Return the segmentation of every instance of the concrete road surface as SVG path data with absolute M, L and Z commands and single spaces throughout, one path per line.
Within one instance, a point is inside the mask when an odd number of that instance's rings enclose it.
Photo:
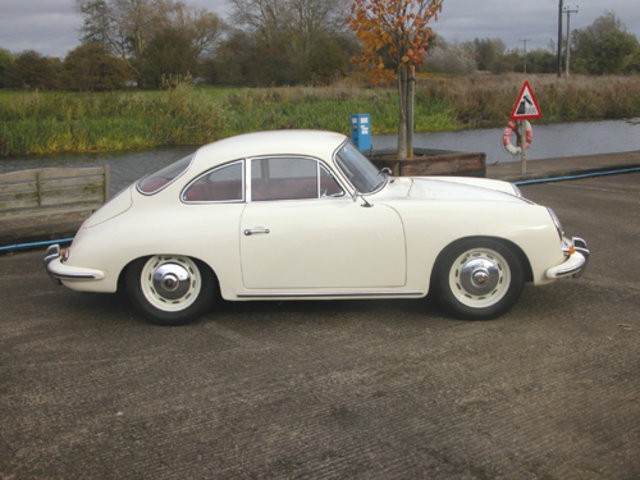
M 535 479 L 639 479 L 640 470 L 640 173 L 624 175 L 523 187 L 526 196 L 556 209 L 568 233 L 585 236 L 593 253 L 590 269 L 581 280 L 565 280 L 544 288 L 527 287 L 517 307 L 500 319 L 487 322 L 469 322 L 447 319 L 431 301 L 389 301 L 226 303 L 194 325 L 178 328 L 149 326 L 134 315 L 125 296 L 78 294 L 52 284 L 40 266 L 42 251 L 0 255 L 0 479 L 198 478 Z

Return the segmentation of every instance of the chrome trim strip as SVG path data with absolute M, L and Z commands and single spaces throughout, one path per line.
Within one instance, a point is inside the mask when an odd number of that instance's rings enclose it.
M 97 276 L 93 274 L 64 274 L 49 272 L 50 276 L 56 279 L 75 280 L 93 280 L 97 279 Z
M 319 196 L 319 189 L 318 196 L 314 198 L 294 199 L 264 200 L 253 200 L 252 195 L 252 183 L 253 179 L 252 168 L 252 163 L 254 160 L 273 159 L 306 159 L 315 161 L 322 168 L 326 169 L 345 194 L 339 197 L 325 197 L 340 199 L 345 198 L 348 194 L 351 199 L 349 191 L 345 186 L 342 180 L 336 175 L 336 171 L 325 161 L 319 158 L 302 154 L 274 154 L 263 156 L 250 156 L 245 159 L 246 179 L 246 187 L 245 202 L 250 203 L 277 202 L 294 201 L 301 201 L 318 200 L 324 198 Z M 348 138 L 345 142 L 349 142 Z
M 188 183 L 182 190 L 180 194 L 180 201 L 187 205 L 219 204 L 245 203 L 246 187 L 246 178 L 245 159 L 240 159 L 238 160 L 234 160 L 210 169 L 198 175 Z M 232 166 L 239 163 L 242 164 L 242 199 L 224 200 L 214 200 L 192 201 L 185 200 L 184 196 L 187 190 L 194 184 L 202 178 L 213 173 L 218 170 Z
M 345 293 L 271 293 L 249 294 L 237 294 L 237 298 L 300 298 L 304 297 L 311 298 L 324 298 L 347 297 L 394 297 L 423 296 L 424 292 L 415 291 L 410 292 L 383 292 Z
M 197 151 L 195 151 L 188 155 L 167 165 L 161 169 L 150 173 L 144 176 L 135 182 L 136 189 L 141 195 L 148 196 L 152 196 L 158 193 L 166 188 L 177 180 L 181 177 L 188 171 L 191 166 L 196 155 Z M 140 188 L 140 184 L 145 180 L 151 176 L 156 174 L 160 171 L 184 160 L 190 157 L 190 159 L 188 163 L 179 174 L 165 184 L 155 190 L 151 192 L 145 192 Z
M 364 195 L 372 195 L 384 189 L 389 182 L 391 175 L 387 175 L 384 182 L 382 184 L 378 184 L 372 191 L 366 192 L 360 192 L 351 181 L 341 165 L 343 161 L 339 156 L 339 154 L 346 145 L 350 143 L 350 139 L 346 138 L 332 154 L 332 159 L 333 163 L 348 185 L 352 186 L 353 193 L 349 192 L 354 201 L 361 196 L 364 200 Z M 373 164 L 366 156 L 362 155 L 366 160 Z M 379 173 L 383 173 L 380 169 Z

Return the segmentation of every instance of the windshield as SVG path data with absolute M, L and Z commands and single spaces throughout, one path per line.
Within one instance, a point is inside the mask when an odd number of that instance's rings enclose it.
M 158 192 L 168 185 L 185 171 L 192 160 L 194 153 L 169 165 L 154 173 L 143 178 L 137 183 L 137 187 L 140 192 L 147 195 L 150 195 Z
M 371 193 L 380 189 L 384 186 L 388 177 L 377 169 L 365 156 L 361 154 L 353 144 L 346 142 L 342 148 L 336 154 L 336 163 L 341 171 L 358 192 L 364 194 Z

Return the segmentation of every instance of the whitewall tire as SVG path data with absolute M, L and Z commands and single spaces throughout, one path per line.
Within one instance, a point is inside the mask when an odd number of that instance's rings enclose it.
M 130 265 L 126 273 L 126 285 L 128 294 L 134 306 L 139 311 L 154 323 L 165 325 L 179 325 L 188 323 L 196 319 L 204 313 L 211 307 L 214 296 L 214 277 L 211 271 L 203 264 L 186 256 L 176 255 L 156 255 L 137 260 Z
M 522 262 L 511 248 L 496 240 L 484 238 L 469 238 L 456 243 L 449 247 L 439 256 L 432 281 L 439 300 L 448 312 L 459 318 L 475 320 L 491 319 L 501 315 L 510 309 L 520 297 L 524 284 L 524 272 Z

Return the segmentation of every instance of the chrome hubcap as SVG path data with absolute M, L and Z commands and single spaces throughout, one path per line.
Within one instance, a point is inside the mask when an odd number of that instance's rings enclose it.
M 489 260 L 485 259 L 472 259 L 462 267 L 460 274 L 460 281 L 464 289 L 472 295 L 485 295 L 491 292 L 497 285 L 500 277 L 500 273 L 496 264 Z
M 475 248 L 462 253 L 451 266 L 449 274 L 449 284 L 453 294 L 462 304 L 475 308 L 486 308 L 498 303 L 508 292 L 511 281 L 511 272 L 508 263 L 502 255 L 490 248 Z
M 143 294 L 149 303 L 157 309 L 168 312 L 176 312 L 186 309 L 196 301 L 201 289 L 201 276 L 198 268 L 194 261 L 187 257 L 168 256 L 154 256 L 149 258 L 142 269 L 140 279 Z
M 188 291 L 190 286 L 191 280 L 189 273 L 185 268 L 178 264 L 168 263 L 159 266 L 153 274 L 153 285 L 156 291 L 162 296 L 168 299 L 174 300 L 183 297 Z

